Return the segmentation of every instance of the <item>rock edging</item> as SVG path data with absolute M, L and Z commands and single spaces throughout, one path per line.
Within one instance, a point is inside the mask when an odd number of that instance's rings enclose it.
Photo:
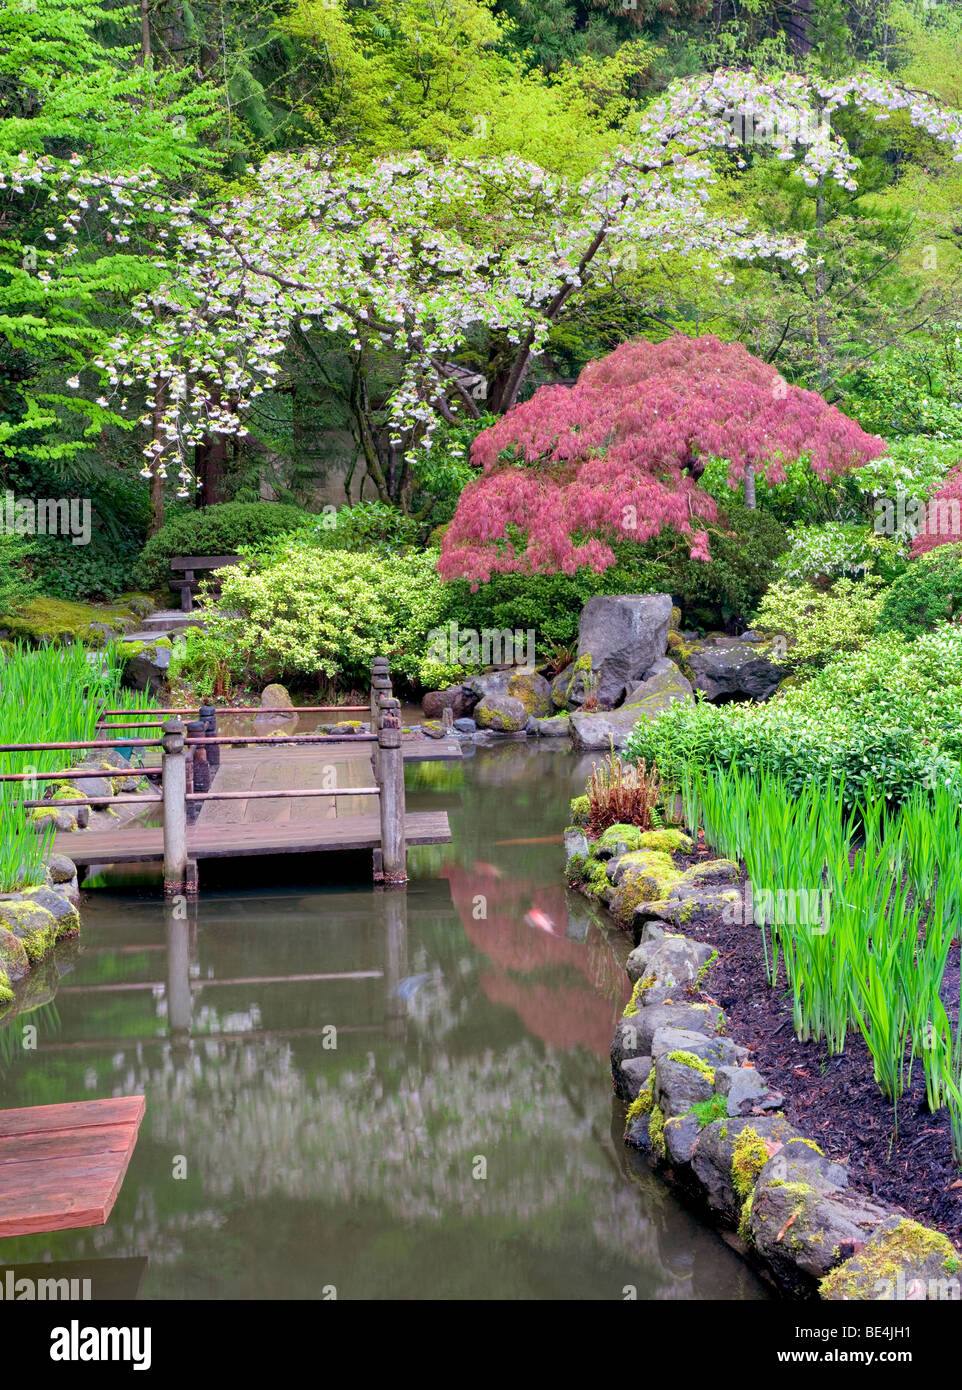
M 605 903 L 623 926 L 632 926 L 637 944 L 625 964 L 634 989 L 610 1046 L 614 1094 L 627 1105 L 624 1142 L 645 1153 L 664 1179 L 696 1201 L 739 1250 L 791 1295 L 829 1300 L 941 1300 L 962 1298 L 962 1258 L 948 1237 L 878 1203 L 850 1184 L 845 1166 L 827 1158 L 815 1142 L 796 1132 L 780 1111 L 783 1099 L 749 1061 L 750 1052 L 727 1036 L 725 1013 L 701 988 L 719 954 L 715 948 L 674 929 L 685 916 L 719 914 L 736 866 L 717 859 L 683 872 L 670 857 L 691 842 L 680 832 L 613 826 L 589 846 L 583 831 L 571 826 L 565 833 L 568 885 Z M 670 850 L 667 837 L 682 837 Z
M 46 860 L 43 884 L 0 895 L 0 1020 L 12 1010 L 17 1012 L 30 994 L 31 975 L 59 942 L 78 935 L 81 923 L 77 905 L 80 897 L 76 865 L 63 855 L 52 855 Z

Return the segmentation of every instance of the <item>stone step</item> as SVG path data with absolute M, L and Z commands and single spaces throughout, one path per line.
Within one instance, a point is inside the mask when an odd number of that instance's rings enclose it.
M 156 611 L 143 620 L 143 630 L 150 632 L 168 632 L 183 629 L 190 626 L 204 626 L 203 616 L 198 612 L 185 613 L 178 609 Z

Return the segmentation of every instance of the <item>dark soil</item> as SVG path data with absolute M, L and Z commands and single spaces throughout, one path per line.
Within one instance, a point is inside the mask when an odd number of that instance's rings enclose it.
M 703 993 L 725 1008 L 731 1039 L 753 1050 L 751 1059 L 770 1086 L 784 1095 L 784 1114 L 801 1134 L 815 1139 L 826 1154 L 847 1164 L 852 1183 L 918 1220 L 937 1227 L 962 1245 L 962 1173 L 952 1161 L 950 1127 L 947 1111 L 928 1112 L 922 1064 L 916 1061 L 912 1083 L 899 1103 L 896 1137 L 894 1106 L 883 1097 L 874 1080 L 872 1058 L 855 1029 L 848 1034 L 844 1054 L 830 1057 L 823 1043 L 800 1043 L 793 1032 L 791 996 L 783 984 L 772 989 L 767 982 L 761 928 L 716 920 L 694 921 L 685 925 L 684 932 L 711 944 L 721 953 L 706 980 Z M 952 944 L 944 983 L 946 997 L 959 998 L 960 953 L 958 943 Z M 704 862 L 707 853 L 690 856 L 690 862 Z

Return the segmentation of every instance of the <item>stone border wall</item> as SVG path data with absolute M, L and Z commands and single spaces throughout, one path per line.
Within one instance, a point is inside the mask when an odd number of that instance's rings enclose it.
M 633 994 L 612 1040 L 611 1065 L 615 1094 L 627 1105 L 625 1142 L 645 1153 L 661 1176 L 697 1203 L 711 1221 L 728 1232 L 728 1240 L 790 1296 L 832 1300 L 958 1300 L 962 1295 L 962 1259 L 948 1237 L 874 1201 L 849 1183 L 846 1167 L 828 1158 L 812 1140 L 796 1132 L 780 1111 L 783 1099 L 748 1060 L 750 1052 L 728 1036 L 724 1012 L 701 991 L 719 952 L 675 929 L 686 920 L 719 914 L 736 866 L 718 859 L 685 871 L 671 863 L 666 836 L 686 837 L 677 831 L 640 832 L 634 827 L 613 827 L 591 845 L 577 829 L 566 831 L 568 885 L 605 903 L 622 926 L 633 926 L 639 942 L 626 961 Z

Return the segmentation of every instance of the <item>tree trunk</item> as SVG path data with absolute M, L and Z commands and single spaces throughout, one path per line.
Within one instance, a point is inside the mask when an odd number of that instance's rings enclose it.
M 754 466 L 746 463 L 744 479 L 744 500 L 745 506 L 751 509 L 756 509 L 755 471 Z
M 140 0 L 141 32 L 141 59 L 144 66 L 150 64 L 152 56 L 150 28 L 148 6 L 148 0 Z
M 228 451 L 227 437 L 223 435 L 213 435 L 207 434 L 202 442 L 195 447 L 195 476 L 199 485 L 195 501 L 200 508 L 225 501 L 226 496 L 224 488 Z

